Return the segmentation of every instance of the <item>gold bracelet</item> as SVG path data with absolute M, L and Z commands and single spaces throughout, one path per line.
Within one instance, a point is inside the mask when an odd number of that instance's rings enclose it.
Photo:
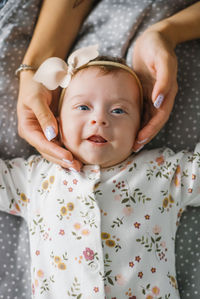
M 22 64 L 16 69 L 15 74 L 17 77 L 21 71 L 34 70 L 35 70 L 37 69 L 33 67 L 33 66 L 25 64 Z

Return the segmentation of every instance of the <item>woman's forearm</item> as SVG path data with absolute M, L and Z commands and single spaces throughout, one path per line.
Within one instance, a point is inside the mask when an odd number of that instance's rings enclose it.
M 169 41 L 174 47 L 179 43 L 194 39 L 200 38 L 200 2 L 197 3 L 192 5 L 172 16 L 151 26 L 148 30 L 155 30 L 161 32 Z
M 77 35 L 80 27 L 85 17 L 89 12 L 92 6 L 93 0 L 44 0 L 36 27 L 31 41 L 27 51 L 23 60 L 23 63 L 31 65 L 36 68 L 47 58 L 52 56 L 56 56 L 61 58 L 65 58 Z

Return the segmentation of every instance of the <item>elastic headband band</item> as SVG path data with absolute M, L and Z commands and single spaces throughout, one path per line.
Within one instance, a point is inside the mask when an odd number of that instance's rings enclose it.
M 89 67 L 87 66 L 112 66 L 118 68 L 124 69 L 124 70 L 129 72 L 135 79 L 138 85 L 140 93 L 141 114 L 143 110 L 143 91 L 142 86 L 140 80 L 134 71 L 128 66 L 124 65 L 124 64 L 112 61 L 91 61 L 86 64 L 76 69 L 75 75 L 79 70 Z M 64 88 L 61 93 L 60 99 L 59 102 L 58 111 L 60 111 L 64 97 L 64 96 L 66 89 L 67 88 Z

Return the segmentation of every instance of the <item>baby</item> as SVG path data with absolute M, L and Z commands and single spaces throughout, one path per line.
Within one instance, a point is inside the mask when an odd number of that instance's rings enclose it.
M 27 161 L 20 158 L 9 161 L 0 161 L 0 206 L 1 210 L 24 217 L 27 222 L 29 230 L 32 268 L 32 298 L 43 299 L 60 299 L 64 298 L 99 299 L 149 299 L 153 298 L 168 299 L 180 299 L 176 280 L 175 261 L 175 236 L 181 214 L 187 205 L 200 206 L 200 144 L 197 145 L 194 153 L 181 152 L 174 154 L 170 149 L 160 149 L 132 154 L 132 149 L 140 124 L 142 105 L 142 90 L 138 78 L 131 69 L 120 62 L 94 60 L 98 53 L 95 47 L 88 47 L 73 53 L 67 67 L 61 59 L 53 58 L 46 61 L 36 73 L 35 78 L 51 89 L 55 88 L 59 85 L 66 88 L 63 92 L 61 99 L 59 117 L 61 141 L 84 166 L 80 172 L 66 170 L 55 164 L 49 162 L 40 156 L 32 156 Z

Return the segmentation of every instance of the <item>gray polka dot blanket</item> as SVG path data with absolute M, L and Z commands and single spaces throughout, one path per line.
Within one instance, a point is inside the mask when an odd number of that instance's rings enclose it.
M 17 135 L 17 123 L 16 108 L 18 89 L 18 81 L 13 72 L 19 65 L 30 42 L 41 4 L 41 0 L 0 0 L 0 132 L 0 158 L 7 159 L 19 156 L 26 157 L 35 152 L 27 143 Z M 85 21 L 79 34 L 75 48 L 98 43 L 100 47 L 100 53 L 124 57 L 129 65 L 131 64 L 134 42 L 141 32 L 145 30 L 148 26 L 181 10 L 198 1 L 186 0 L 139 0 L 101 0 L 96 2 L 92 11 Z M 200 40 L 195 40 L 178 45 L 176 49 L 178 60 L 178 80 L 179 90 L 176 97 L 174 109 L 168 122 L 154 140 L 146 148 L 153 148 L 165 146 L 170 147 L 174 152 L 182 149 L 193 150 L 195 145 L 200 138 L 199 124 L 200 120 Z M 20 218 L 0 212 L 0 299 L 31 299 L 30 267 L 29 241 L 26 223 Z M 189 208 L 182 216 L 176 240 L 176 267 L 178 284 L 181 299 L 191 298 L 200 299 L 200 285 L 199 281 L 200 273 L 200 217 L 199 208 Z M 128 293 L 123 298 L 129 298 Z

